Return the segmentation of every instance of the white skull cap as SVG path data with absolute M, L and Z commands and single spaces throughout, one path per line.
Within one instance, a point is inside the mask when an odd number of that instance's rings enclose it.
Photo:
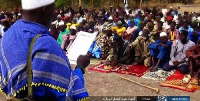
M 21 0 L 22 8 L 24 10 L 30 10 L 35 9 L 49 5 L 55 2 L 55 0 Z

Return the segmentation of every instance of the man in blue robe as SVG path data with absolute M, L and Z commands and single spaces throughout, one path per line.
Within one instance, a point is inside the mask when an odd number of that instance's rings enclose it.
M 29 47 L 33 39 L 36 35 L 41 34 L 38 38 L 34 44 L 31 56 L 32 60 L 32 75 L 33 73 L 32 81 L 32 85 L 33 91 L 32 96 L 39 101 L 65 101 L 67 98 L 67 101 L 80 101 L 88 99 L 88 94 L 84 86 L 84 81 L 83 76 L 84 72 L 84 68 L 89 65 L 89 57 L 85 56 L 80 56 L 77 61 L 77 68 L 73 71 L 67 58 L 66 55 L 59 45 L 54 39 L 48 30 L 53 16 L 55 6 L 54 4 L 55 0 L 22 0 L 22 8 L 23 10 L 22 19 L 13 24 L 11 28 L 7 31 L 2 39 L 0 39 L 0 77 L 0 90 L 9 98 L 13 98 L 24 99 L 28 95 L 27 78 L 27 59 Z
M 170 54 L 172 42 L 168 41 L 168 37 L 166 33 L 165 32 L 161 32 L 163 33 L 160 33 L 160 40 L 158 40 L 154 43 L 149 45 L 150 53 L 150 54 L 152 58 L 152 66 L 150 70 L 152 71 L 150 72 L 154 72 L 158 70 L 158 68 L 162 68 L 164 64 L 169 62 L 170 58 Z

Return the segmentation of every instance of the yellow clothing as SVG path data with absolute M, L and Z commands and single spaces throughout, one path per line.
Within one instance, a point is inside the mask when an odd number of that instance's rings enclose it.
M 65 24 L 67 25 L 67 29 L 70 30 L 70 26 L 73 24 L 70 23 Z
M 112 31 L 116 31 L 119 36 L 123 36 L 122 35 L 126 30 L 126 28 L 124 27 L 118 28 L 120 27 L 115 26 L 117 27 L 112 27 L 111 29 Z
M 77 28 L 78 27 L 78 23 L 67 23 L 66 26 L 67 24 L 67 28 L 69 31 L 71 26 L 75 26 Z

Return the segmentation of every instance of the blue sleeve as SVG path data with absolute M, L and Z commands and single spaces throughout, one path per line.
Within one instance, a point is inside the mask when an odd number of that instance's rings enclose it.
M 188 32 L 189 35 L 192 35 L 194 31 L 191 27 Z
M 167 47 L 171 48 L 172 44 L 172 42 L 168 41 L 166 45 L 167 45 Z
M 157 49 L 157 47 L 160 42 L 158 39 L 156 42 L 149 45 L 149 48 L 152 49 Z
M 83 85 L 85 84 L 84 81 L 84 77 L 81 69 L 80 68 L 76 68 L 74 71 L 76 74 L 80 79 L 81 80 Z

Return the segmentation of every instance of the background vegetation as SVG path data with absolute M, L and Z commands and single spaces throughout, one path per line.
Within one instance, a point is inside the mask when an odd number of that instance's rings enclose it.
M 115 6 L 118 5 L 123 5 L 123 1 L 125 0 L 82 0 L 82 6 L 84 7 L 95 8 L 93 7 L 97 8 L 104 7 L 106 8 L 110 6 L 111 5 Z M 21 3 L 21 0 L 0 0 L 0 10 L 7 10 L 15 8 L 20 7 Z M 79 4 L 79 0 L 57 0 L 56 3 L 56 7 L 60 8 L 68 6 L 72 6 L 74 8 L 78 8 Z M 160 5 L 160 0 L 143 0 L 143 2 L 146 6 L 146 2 L 144 1 L 149 1 L 149 5 L 154 4 Z M 162 2 L 162 4 L 166 4 L 170 3 L 174 1 L 176 3 L 182 3 L 183 0 L 161 0 Z M 133 8 L 139 4 L 136 5 L 136 2 L 141 0 L 129 0 L 129 4 L 131 8 Z M 200 0 L 187 0 L 192 3 L 195 1 L 200 1 Z

